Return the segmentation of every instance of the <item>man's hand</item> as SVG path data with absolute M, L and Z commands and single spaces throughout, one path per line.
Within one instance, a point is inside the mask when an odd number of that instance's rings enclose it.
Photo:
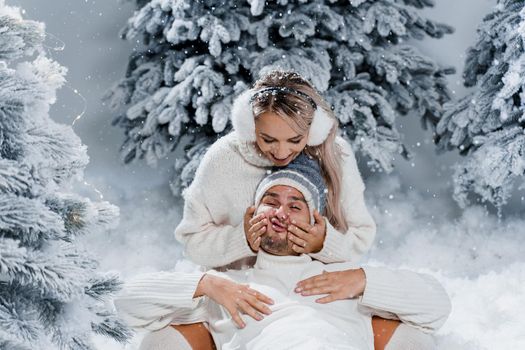
M 304 296 L 325 294 L 329 294 L 315 301 L 319 303 L 328 303 L 337 300 L 350 299 L 358 297 L 362 295 L 366 286 L 366 276 L 363 269 L 350 269 L 345 271 L 329 272 L 323 271 L 323 273 L 298 282 L 298 283 L 294 291 Z
M 324 219 L 320 213 L 316 210 L 314 210 L 314 217 L 315 221 L 314 225 L 309 225 L 311 224 L 292 221 L 292 224 L 288 226 L 288 239 L 294 243 L 292 247 L 293 250 L 298 253 L 318 253 L 323 247 L 326 234 L 326 224 Z
M 206 295 L 217 303 L 225 308 L 231 316 L 236 325 L 240 328 L 244 328 L 245 324 L 240 315 L 239 312 L 246 314 L 259 321 L 264 318 L 260 313 L 268 315 L 272 312 L 267 305 L 273 305 L 273 300 L 261 293 L 244 285 L 232 281 L 221 277 L 205 274 L 199 283 L 196 291 L 194 297 Z
M 250 206 L 246 211 L 244 217 L 244 230 L 247 241 L 249 245 L 253 252 L 258 252 L 260 245 L 261 240 L 260 236 L 266 232 L 266 227 L 268 220 L 266 213 L 261 213 L 254 217 L 252 216 L 255 212 L 256 208 L 254 206 Z

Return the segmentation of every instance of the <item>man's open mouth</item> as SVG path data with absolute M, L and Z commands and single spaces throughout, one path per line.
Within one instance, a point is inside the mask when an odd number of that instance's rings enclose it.
M 287 231 L 287 225 L 286 225 L 278 220 L 277 218 L 272 218 L 271 221 L 273 230 L 277 232 L 283 232 Z

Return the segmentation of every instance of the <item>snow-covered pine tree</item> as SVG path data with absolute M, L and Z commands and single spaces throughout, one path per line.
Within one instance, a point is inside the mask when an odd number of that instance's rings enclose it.
M 466 157 L 456 164 L 454 176 L 454 197 L 462 207 L 470 202 L 469 193 L 474 193 L 479 200 L 492 203 L 499 209 L 506 203 L 516 182 L 520 181 L 524 186 L 525 162 L 525 0 L 499 0 L 493 11 L 485 17 L 478 30 L 477 42 L 468 50 L 464 72 L 464 84 L 469 87 L 475 87 L 474 91 L 455 104 L 447 104 L 445 112 L 436 129 L 437 143 L 441 150 L 457 149 Z
M 88 161 L 86 148 L 70 127 L 56 123 L 49 117 L 49 107 L 56 100 L 55 92 L 65 81 L 64 77 L 66 69 L 44 55 L 42 47 L 45 33 L 43 24 L 23 19 L 19 9 L 5 5 L 4 0 L 0 0 L 0 349 L 13 350 L 94 349 L 90 339 L 94 333 L 106 335 L 123 342 L 130 336 L 130 330 L 116 317 L 107 301 L 111 293 L 118 289 L 120 282 L 116 274 L 99 272 L 96 260 L 87 253 L 77 241 L 78 236 L 107 228 L 118 219 L 118 208 L 106 202 L 94 202 L 68 191 L 74 180 L 82 177 L 82 172 Z
M 153 165 L 183 142 L 187 151 L 185 160 L 178 160 L 172 186 L 176 194 L 189 184 L 205 150 L 219 136 L 230 130 L 229 116 L 232 99 L 256 80 L 260 74 L 276 67 L 295 70 L 310 80 L 332 105 L 340 121 L 343 133 L 367 158 L 372 169 L 391 171 L 395 154 L 408 155 L 395 124 L 398 116 L 414 110 L 425 126 L 434 127 L 442 112 L 442 104 L 450 99 L 445 79 L 447 71 L 405 42 L 410 39 L 420 39 L 426 36 L 440 37 L 453 30 L 449 27 L 421 17 L 419 9 L 433 5 L 433 0 L 251 0 L 233 1 L 211 0 L 134 0 L 138 9 L 122 31 L 122 37 L 140 43 L 131 56 L 126 75 L 109 93 L 107 99 L 118 115 L 114 122 L 125 129 L 125 139 L 121 152 L 125 163 L 141 157 Z

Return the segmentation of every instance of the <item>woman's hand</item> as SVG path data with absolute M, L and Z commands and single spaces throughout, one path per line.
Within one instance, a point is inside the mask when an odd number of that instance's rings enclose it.
M 325 294 L 329 294 L 327 296 L 317 299 L 316 302 L 321 303 L 327 303 L 339 300 L 356 298 L 362 295 L 366 286 L 366 276 L 363 269 L 360 268 L 334 272 L 329 272 L 323 271 L 323 273 L 298 282 L 294 292 L 300 293 L 304 296 Z
M 292 249 L 298 253 L 318 253 L 323 247 L 326 234 L 326 224 L 324 219 L 320 213 L 316 210 L 314 210 L 314 217 L 315 221 L 314 225 L 292 221 L 292 225 L 288 225 L 288 239 L 293 242 Z
M 267 305 L 273 305 L 273 300 L 261 293 L 244 285 L 232 281 L 222 277 L 206 274 L 201 280 L 195 293 L 195 297 L 206 295 L 217 303 L 225 308 L 231 316 L 236 325 L 240 328 L 244 328 L 245 324 L 240 315 L 239 312 L 246 314 L 259 321 L 263 319 L 262 313 L 268 315 L 272 312 Z
M 254 217 L 253 215 L 256 209 L 254 206 L 250 206 L 246 211 L 244 217 L 244 230 L 247 241 L 252 251 L 257 252 L 259 249 L 261 240 L 260 236 L 266 232 L 266 227 L 268 220 L 266 213 L 260 213 Z

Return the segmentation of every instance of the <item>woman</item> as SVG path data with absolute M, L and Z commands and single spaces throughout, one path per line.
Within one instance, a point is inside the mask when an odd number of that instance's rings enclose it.
M 243 93 L 235 100 L 232 110 L 233 132 L 215 142 L 205 154 L 192 183 L 184 193 L 185 203 L 183 218 L 175 232 L 176 237 L 184 246 L 185 256 L 196 263 L 210 268 L 237 267 L 250 261 L 245 259 L 253 257 L 258 249 L 260 241 L 259 236 L 265 231 L 265 215 L 252 216 L 255 209 L 250 206 L 257 185 L 265 173 L 273 167 L 281 167 L 288 164 L 302 152 L 318 160 L 328 186 L 327 203 L 324 213 L 315 213 L 315 225 L 291 225 L 289 233 L 296 252 L 309 254 L 314 258 L 326 263 L 358 260 L 369 248 L 375 236 L 375 224 L 365 205 L 363 193 L 364 186 L 350 145 L 337 135 L 338 123 L 329 106 L 310 83 L 294 72 L 275 70 L 265 75 L 255 83 L 254 88 Z

